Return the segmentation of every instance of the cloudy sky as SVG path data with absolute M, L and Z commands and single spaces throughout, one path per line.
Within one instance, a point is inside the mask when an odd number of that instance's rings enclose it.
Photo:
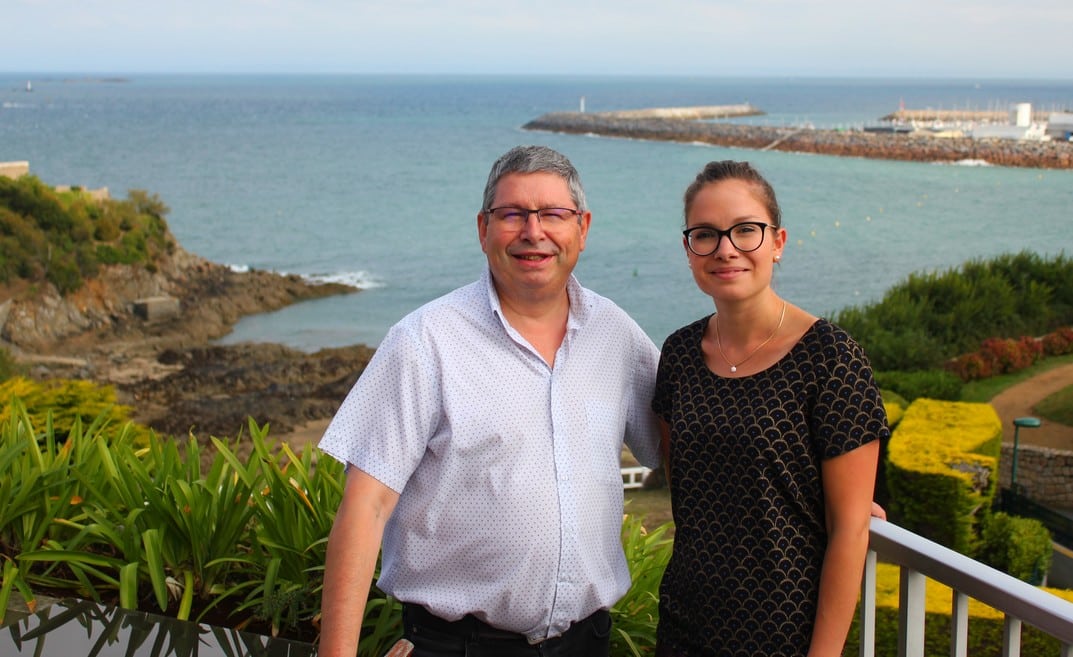
M 1066 0 L 902 0 L 893 3 L 864 0 L 398 0 L 3 0 L 0 6 L 3 53 L 0 71 L 117 73 L 148 72 L 446 73 L 863 76 L 1073 78 L 1073 2 Z

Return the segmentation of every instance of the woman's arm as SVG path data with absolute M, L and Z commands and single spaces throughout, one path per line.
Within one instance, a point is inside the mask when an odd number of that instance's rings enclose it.
M 869 538 L 870 518 L 873 513 L 873 496 L 880 441 L 874 440 L 854 450 L 823 462 L 822 474 L 828 542 L 821 573 L 818 608 L 808 657 L 835 657 L 841 655 L 857 602 Z

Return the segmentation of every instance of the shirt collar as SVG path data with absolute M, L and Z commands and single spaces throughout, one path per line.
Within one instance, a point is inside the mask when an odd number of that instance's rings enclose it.
M 591 301 L 586 297 L 585 290 L 572 273 L 567 281 L 567 291 L 570 304 L 567 325 L 568 333 L 576 330 L 587 321 L 591 313 Z M 486 267 L 483 272 L 481 280 L 486 290 L 490 310 L 496 315 L 505 326 L 509 326 L 503 314 L 501 304 L 493 282 L 490 268 Z

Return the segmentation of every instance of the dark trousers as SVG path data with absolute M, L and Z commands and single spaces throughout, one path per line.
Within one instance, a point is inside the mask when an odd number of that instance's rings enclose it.
M 416 645 L 411 657 L 608 657 L 611 622 L 610 614 L 603 609 L 585 619 L 574 623 L 562 635 L 531 645 L 524 635 L 497 629 L 469 615 L 453 622 L 438 618 L 419 605 L 403 604 L 404 637 Z

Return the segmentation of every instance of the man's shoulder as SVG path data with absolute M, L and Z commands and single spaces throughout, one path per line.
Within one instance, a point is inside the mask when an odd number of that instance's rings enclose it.
M 479 280 L 450 291 L 425 303 L 402 318 L 396 325 L 402 327 L 417 327 L 451 321 L 457 317 L 485 313 L 488 309 L 486 286 Z
M 656 351 L 657 347 L 648 335 L 632 317 L 614 301 L 591 290 L 578 286 L 578 297 L 584 309 L 579 315 L 580 330 L 590 338 L 610 342 L 633 349 L 640 348 L 651 351 Z
M 632 317 L 614 301 L 584 286 L 577 284 L 575 289 L 586 312 L 592 316 L 602 319 L 615 319 L 621 321 L 626 321 L 632 324 L 636 324 Z

